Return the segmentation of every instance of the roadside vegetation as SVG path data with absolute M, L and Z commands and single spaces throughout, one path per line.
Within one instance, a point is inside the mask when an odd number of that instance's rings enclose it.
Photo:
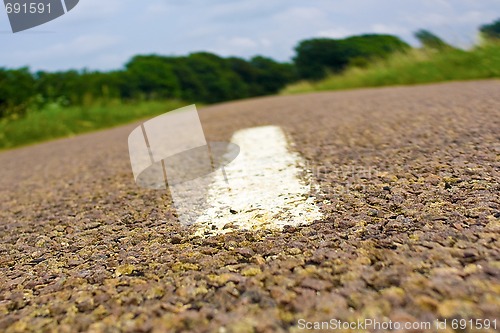
M 410 48 L 403 45 L 391 44 L 392 52 L 386 57 L 375 56 L 370 58 L 364 57 L 350 57 L 339 66 L 324 61 L 322 66 L 315 68 L 315 75 L 310 75 L 304 79 L 289 85 L 280 94 L 293 94 L 320 91 L 351 89 L 355 88 L 422 84 L 427 83 L 464 80 L 500 78 L 500 18 L 492 23 L 481 26 L 479 30 L 481 40 L 479 44 L 469 50 L 458 49 L 448 44 L 438 36 L 427 30 L 419 30 L 414 34 L 421 44 L 421 48 Z M 311 59 L 306 59 L 303 63 L 313 71 Z M 331 61 L 332 57 L 328 55 L 327 60 Z M 309 53 L 313 49 L 309 44 Z M 297 66 L 301 63 L 297 61 L 299 54 L 296 60 Z
M 392 55 L 388 59 L 377 60 L 363 66 L 352 65 L 339 74 L 332 74 L 324 79 L 317 81 L 302 81 L 290 85 L 283 90 L 281 94 L 293 94 L 320 91 L 350 89 L 354 88 L 420 84 L 438 82 L 495 78 L 500 78 L 500 42 L 488 42 L 469 51 L 451 48 L 439 50 L 425 48 L 412 50 Z
M 120 125 L 144 118 L 152 117 L 185 105 L 186 104 L 176 100 L 162 101 L 153 101 L 134 103 L 123 103 L 117 100 L 101 104 L 97 103 L 90 106 L 78 106 L 62 107 L 56 103 L 47 105 L 42 109 L 30 112 L 17 119 L 0 119 L 0 150 L 61 137 L 65 137 Z
M 244 98 L 282 93 L 289 94 L 315 91 L 461 80 L 491 78 L 500 77 L 500 20 L 480 27 L 483 43 L 469 51 L 454 48 L 429 31 L 421 30 L 415 33 L 422 46 L 416 50 L 396 36 L 376 34 L 367 34 L 340 39 L 318 38 L 303 40 L 296 45 L 293 61 L 284 64 L 262 56 L 245 59 L 234 57 L 225 58 L 206 52 L 197 52 L 185 56 L 139 55 L 133 57 L 122 69 L 111 71 L 70 70 L 55 72 L 40 71 L 34 72 L 27 68 L 8 69 L 0 67 L 0 150 L 50 139 L 106 128 L 163 113 L 181 106 L 196 103 L 209 104 Z
M 249 60 L 233 57 L 224 58 L 207 52 L 199 52 L 184 56 L 140 55 L 134 57 L 120 70 L 105 72 L 82 70 L 73 70 L 57 72 L 33 71 L 28 68 L 10 69 L 0 68 L 0 149 L 4 149 L 113 126 L 163 113 L 181 106 L 196 103 L 208 104 L 251 97 L 276 94 L 288 84 L 309 76 L 308 64 L 280 63 L 269 58 L 257 56 Z M 307 43 L 320 46 L 320 54 L 333 47 L 336 59 L 323 59 L 328 66 L 332 64 L 340 68 L 352 57 L 367 59 L 374 57 L 387 57 L 391 53 L 409 46 L 397 37 L 385 35 L 364 35 L 338 40 L 313 40 L 301 42 L 297 48 L 297 58 L 304 59 L 311 56 L 308 52 Z

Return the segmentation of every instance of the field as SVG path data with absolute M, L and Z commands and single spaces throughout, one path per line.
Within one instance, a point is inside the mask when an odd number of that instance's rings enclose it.
M 30 112 L 24 117 L 18 119 L 0 120 L 0 149 L 6 149 L 61 137 L 65 137 L 115 126 L 137 120 L 158 115 L 185 105 L 185 103 L 175 100 L 159 102 L 161 101 L 133 103 L 124 103 L 118 101 L 87 106 L 63 107 L 56 104 L 50 105 L 44 109 Z
M 339 90 L 366 87 L 372 87 L 402 85 L 411 85 L 438 82 L 495 78 L 500 77 L 500 44 L 491 42 L 468 51 L 457 49 L 442 50 L 444 51 L 414 49 L 409 52 L 396 54 L 385 60 L 377 61 L 364 68 L 353 67 L 338 75 L 332 75 L 320 82 L 311 82 L 303 81 L 290 85 L 282 91 L 282 94 L 293 94 L 317 91 Z

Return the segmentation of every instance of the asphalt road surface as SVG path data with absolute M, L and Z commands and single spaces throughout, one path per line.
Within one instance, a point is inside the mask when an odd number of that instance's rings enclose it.
M 190 229 L 178 225 L 168 192 L 138 189 L 132 178 L 126 138 L 136 124 L 0 153 L 0 332 L 74 332 L 79 331 L 102 332 L 303 332 L 315 322 L 337 320 L 347 323 L 363 320 L 421 323 L 447 320 L 448 328 L 438 332 L 452 332 L 453 319 L 473 319 L 463 331 L 475 331 L 476 320 L 497 319 L 497 331 L 500 324 L 500 173 L 500 81 L 482 81 L 410 87 L 374 89 L 265 98 L 216 105 L 200 110 L 208 140 L 226 142 L 237 129 L 271 125 L 280 127 L 311 170 L 318 187 L 313 194 L 324 217 L 309 225 L 275 230 L 240 231 L 200 238 Z

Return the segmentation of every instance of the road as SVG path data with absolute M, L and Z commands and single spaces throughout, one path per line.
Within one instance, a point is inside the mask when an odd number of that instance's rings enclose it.
M 168 192 L 138 189 L 134 183 L 128 158 L 127 137 L 136 124 L 0 153 L 0 331 L 179 332 L 303 332 L 301 324 L 336 319 L 348 322 L 366 318 L 383 322 L 422 322 L 458 318 L 497 319 L 500 312 L 500 181 L 500 82 L 493 80 L 260 98 L 211 106 L 200 111 L 208 141 L 228 141 L 238 129 L 272 125 L 282 128 L 294 150 L 303 157 L 318 187 L 313 193 L 324 217 L 309 225 L 275 230 L 237 231 L 208 237 L 197 237 L 192 229 L 179 226 Z

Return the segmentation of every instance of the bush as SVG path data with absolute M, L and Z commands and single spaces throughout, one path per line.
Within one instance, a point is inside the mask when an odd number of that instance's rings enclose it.
M 451 48 L 451 46 L 445 42 L 439 37 L 431 32 L 427 30 L 421 29 L 423 30 L 418 30 L 414 35 L 420 42 L 424 48 L 426 48 L 438 50 L 442 50 Z
M 490 39 L 500 39 L 500 19 L 497 19 L 496 21 L 490 24 L 486 24 L 480 27 L 480 31 L 485 38 Z
M 300 78 L 316 80 L 324 78 L 329 72 L 338 73 L 345 69 L 350 63 L 365 64 L 370 60 L 385 58 L 392 53 L 404 51 L 410 49 L 409 45 L 402 41 L 398 37 L 387 35 L 366 34 L 368 35 L 355 36 L 339 40 L 325 38 L 305 40 L 300 42 L 296 49 L 296 56 L 294 59 Z

